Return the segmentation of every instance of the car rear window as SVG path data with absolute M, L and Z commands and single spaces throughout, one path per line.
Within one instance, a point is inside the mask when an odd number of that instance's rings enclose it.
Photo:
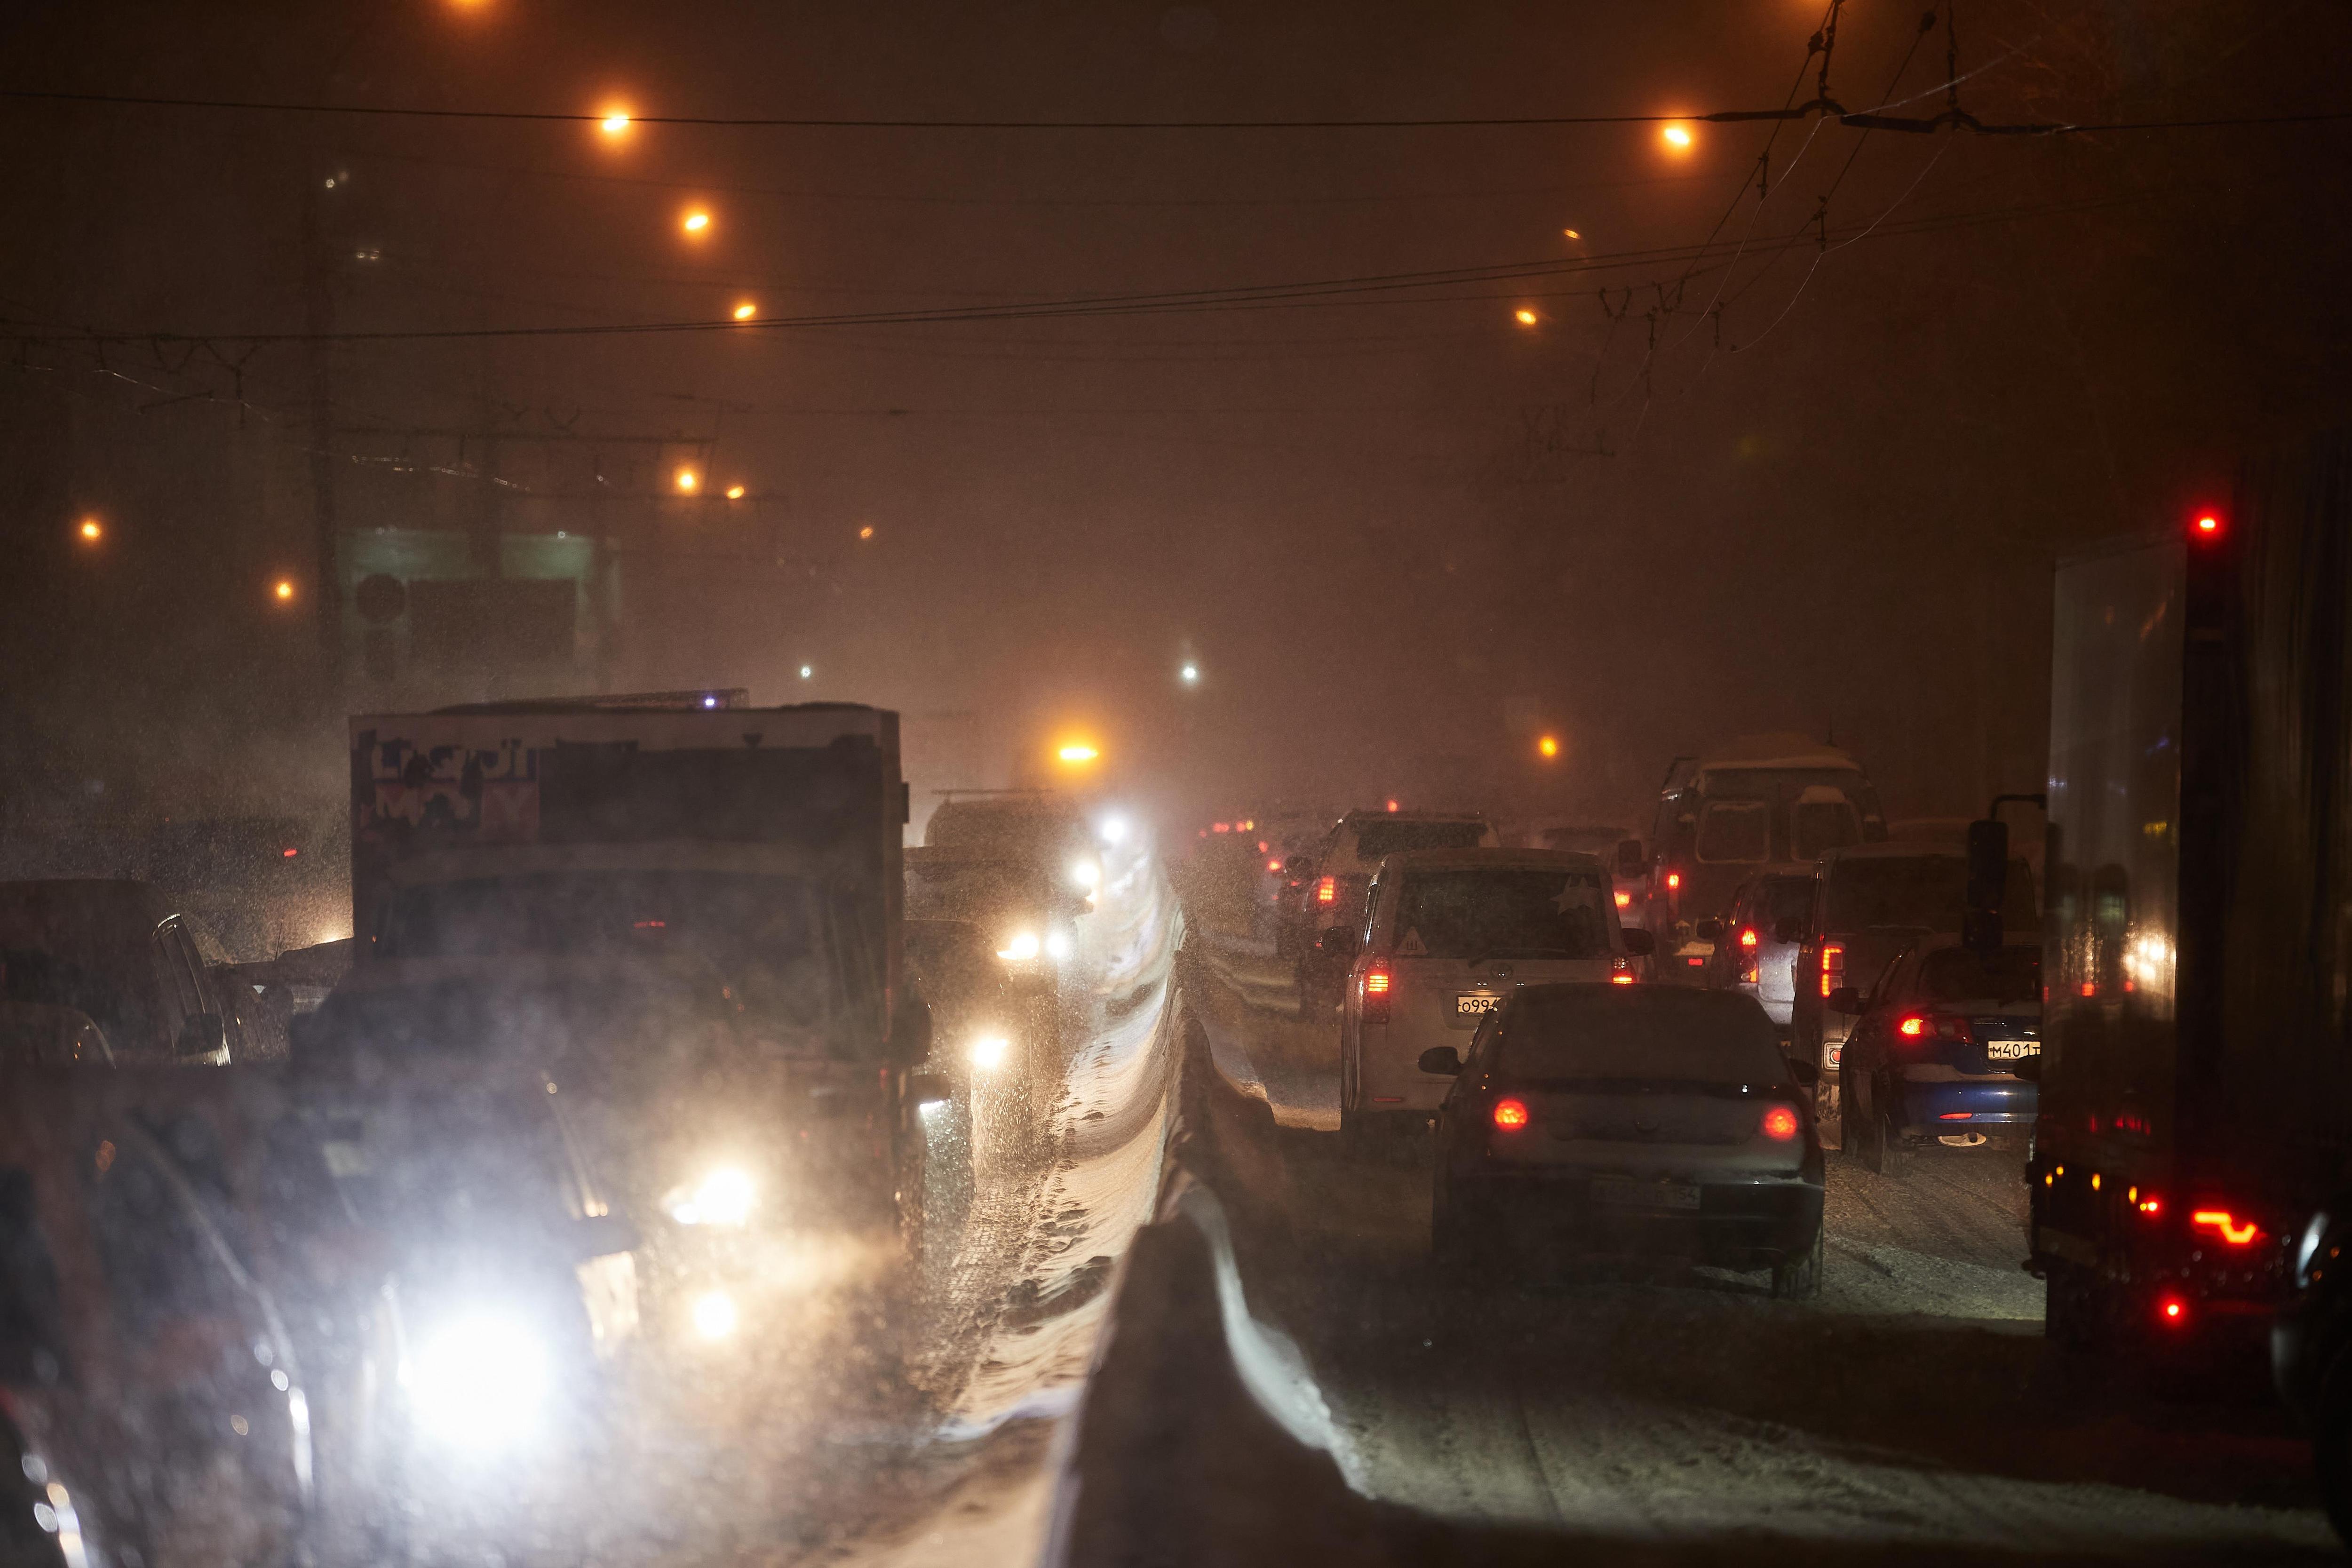
M 1929 856 L 1841 859 L 1827 873 L 1826 926 L 1830 931 L 1853 932 L 1874 926 L 1909 926 L 1948 931 L 1959 929 L 1966 898 L 1966 862 L 1960 856 Z M 2021 929 L 2034 922 L 2036 907 L 2032 870 L 2021 858 L 2009 861 L 2004 912 L 2009 925 Z
M 1708 862 L 1759 862 L 1769 859 L 1769 807 L 1762 802 L 1712 802 L 1704 809 L 1698 826 L 1696 852 L 1698 860 Z
M 1399 891 L 1394 932 L 1399 955 L 1472 959 L 1500 957 L 1586 959 L 1610 954 L 1606 880 L 1599 871 L 1534 867 L 1493 867 L 1410 873 Z
M 2007 946 L 1985 955 L 1962 947 L 1927 953 L 1921 963 L 1919 988 L 1924 999 L 1937 1003 L 1988 1002 L 2003 1005 L 2040 1000 L 2041 954 L 2038 946 Z
M 1760 893 L 1761 918 L 1768 930 L 1782 920 L 1791 918 L 1803 919 L 1810 911 L 1814 884 L 1811 877 L 1775 876 L 1765 879 Z
M 1860 816 L 1851 803 L 1840 798 L 1833 801 L 1801 800 L 1790 807 L 1791 858 L 1806 861 L 1817 859 L 1829 849 L 1861 843 L 1863 837 Z
M 1487 831 L 1484 822 L 1470 820 L 1440 822 L 1412 821 L 1365 823 L 1358 831 L 1358 858 L 1366 862 L 1375 862 L 1391 854 L 1421 849 L 1468 848 L 1480 847 Z
M 1497 1065 L 1505 1078 L 1520 1080 L 1635 1080 L 1715 1085 L 1783 1085 L 1790 1080 L 1772 1026 L 1761 1009 L 1745 995 L 1657 986 L 1619 987 L 1577 986 L 1531 989 L 1522 994 L 1503 1024 Z

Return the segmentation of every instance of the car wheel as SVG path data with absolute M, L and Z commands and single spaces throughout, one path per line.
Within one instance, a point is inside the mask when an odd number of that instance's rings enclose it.
M 1825 1224 L 1818 1225 L 1812 1243 L 1802 1254 L 1774 1266 L 1771 1276 L 1772 1295 L 1777 1299 L 1794 1300 L 1812 1300 L 1820 1295 L 1825 1261 Z
M 1882 1105 L 1874 1109 L 1873 1118 L 1876 1131 L 1875 1142 L 1881 1150 L 1880 1174 L 1898 1179 L 1906 1175 L 1914 1157 L 1890 1111 Z

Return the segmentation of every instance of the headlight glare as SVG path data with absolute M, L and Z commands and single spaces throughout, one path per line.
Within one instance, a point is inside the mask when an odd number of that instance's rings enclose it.
M 1035 960 L 1041 952 L 1040 940 L 1034 932 L 1024 931 L 1016 933 L 1008 942 L 1005 947 L 998 951 L 998 958 L 1009 962 L 1027 962 Z
M 969 1057 L 973 1067 L 983 1071 L 992 1071 L 1003 1065 L 1010 1051 L 1010 1042 L 1003 1036 L 986 1035 L 976 1037 L 969 1047 Z
M 723 1166 L 711 1170 L 694 1186 L 675 1194 L 665 1206 L 674 1221 L 683 1226 L 738 1226 L 747 1224 L 756 1198 L 756 1185 L 748 1173 L 737 1167 Z
M 445 1442 L 478 1452 L 509 1446 L 527 1438 L 541 1423 L 552 1373 L 546 1347 L 523 1321 L 502 1314 L 486 1313 L 455 1320 L 425 1340 L 409 1364 L 405 1380 L 413 1411 L 420 1426 Z

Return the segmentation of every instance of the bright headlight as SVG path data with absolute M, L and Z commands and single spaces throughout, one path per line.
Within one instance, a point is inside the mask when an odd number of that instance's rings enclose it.
M 685 1226 L 740 1226 L 747 1223 L 755 1200 L 756 1186 L 749 1173 L 736 1167 L 720 1167 L 709 1172 L 699 1183 L 673 1195 L 665 1205 L 674 1222 Z
M 1088 858 L 1073 862 L 1069 869 L 1072 879 L 1076 885 L 1089 890 L 1097 889 L 1100 880 L 1100 866 L 1095 861 Z
M 1048 936 L 1045 944 L 1045 950 L 1049 957 L 1057 960 L 1069 958 L 1073 950 L 1070 937 L 1063 931 L 1055 931 Z
M 691 1310 L 691 1319 L 697 1332 L 706 1340 L 721 1340 L 732 1335 L 739 1325 L 740 1314 L 734 1300 L 726 1292 L 714 1290 L 703 1294 L 694 1301 Z
M 969 1048 L 970 1060 L 976 1068 L 985 1071 L 993 1070 L 1004 1062 L 1010 1048 L 1010 1042 L 1002 1036 L 982 1036 L 973 1040 Z
M 1036 933 L 1030 931 L 1021 931 L 1012 937 L 1004 948 L 999 950 L 997 956 L 1002 960 L 1012 962 L 1024 962 L 1036 960 L 1041 951 L 1041 944 Z
M 453 1321 L 425 1341 L 408 1365 L 405 1382 L 418 1425 L 443 1441 L 477 1451 L 513 1445 L 528 1437 L 541 1420 L 551 1382 L 550 1358 L 541 1339 L 517 1319 L 488 1312 Z

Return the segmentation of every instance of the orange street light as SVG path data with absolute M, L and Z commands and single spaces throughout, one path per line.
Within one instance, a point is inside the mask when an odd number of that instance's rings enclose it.
M 632 122 L 631 117 L 625 110 L 614 110 L 604 116 L 599 122 L 599 130 L 608 137 L 617 137 L 628 132 Z
M 1677 152 L 1686 152 L 1695 144 L 1694 133 L 1688 125 L 1678 122 L 1670 122 L 1664 126 L 1661 132 L 1662 140 L 1672 149 Z
M 736 305 L 732 311 L 733 319 L 738 321 L 747 321 L 751 320 L 757 315 L 757 307 L 753 302 L 746 301 Z
M 1056 752 L 1057 760 L 1066 765 L 1083 766 L 1097 761 L 1100 753 L 1097 748 L 1082 741 L 1061 745 Z
M 691 468 L 679 468 L 673 478 L 677 490 L 684 494 L 692 494 L 698 490 L 700 483 L 700 475 Z
M 708 231 L 711 224 L 711 216 L 706 209 L 693 208 L 685 213 L 681 219 L 681 228 L 688 235 L 698 236 Z
M 1554 735 L 1547 734 L 1539 738 L 1536 748 L 1542 758 L 1549 760 L 1557 758 L 1559 753 L 1560 746 L 1559 740 Z
M 1532 328 L 1538 324 L 1539 319 L 1536 311 L 1528 308 L 1522 307 L 1515 310 L 1513 318 L 1522 328 Z
M 860 540 L 871 540 L 875 535 L 875 528 L 869 524 L 860 528 L 858 534 Z
M 1562 230 L 1564 237 L 1571 240 L 1580 240 L 1581 237 L 1580 231 L 1574 228 L 1566 228 Z
M 98 542 L 103 536 L 104 530 L 98 520 L 93 517 L 83 519 L 77 531 L 79 536 L 85 542 L 93 543 Z
M 282 577 L 276 580 L 272 586 L 272 595 L 276 600 L 282 604 L 290 602 L 294 598 L 296 591 L 295 584 L 291 579 Z
M 731 500 L 742 499 L 746 493 L 746 487 L 740 484 L 736 484 L 729 488 L 725 492 L 727 499 Z

